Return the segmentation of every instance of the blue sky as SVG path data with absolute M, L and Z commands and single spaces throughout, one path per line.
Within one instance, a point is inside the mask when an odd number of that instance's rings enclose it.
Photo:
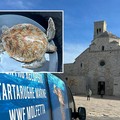
M 1 1 L 0 2 L 0 9 L 3 10 L 16 10 L 14 9 L 23 10 L 48 10 L 64 10 L 64 19 L 65 17 L 64 26 L 64 61 L 65 63 L 69 63 L 74 62 L 74 59 L 82 52 L 87 48 L 88 48 L 93 38 L 93 26 L 94 21 L 101 20 L 105 20 L 107 23 L 107 30 L 120 37 L 120 0 L 3 0 Z

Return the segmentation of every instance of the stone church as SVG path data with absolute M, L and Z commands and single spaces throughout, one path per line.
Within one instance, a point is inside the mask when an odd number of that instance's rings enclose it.
M 107 26 L 105 21 L 96 21 L 98 22 L 94 22 L 94 38 L 88 48 L 76 58 L 74 63 L 66 64 L 65 63 L 65 67 L 64 74 L 60 76 L 64 79 L 70 87 L 73 93 L 78 94 L 86 94 L 86 90 L 90 88 L 92 90 L 93 94 L 97 94 L 99 95 L 102 89 L 104 91 L 105 95 L 111 95 L 120 96 L 120 38 L 110 32 L 107 31 Z

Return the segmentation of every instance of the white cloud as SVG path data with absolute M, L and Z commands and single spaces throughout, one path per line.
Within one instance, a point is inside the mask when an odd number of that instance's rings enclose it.
M 82 52 L 88 48 L 88 45 L 85 44 L 85 45 L 74 43 L 69 43 L 67 44 L 66 42 L 64 49 L 64 63 L 72 63 L 76 60 L 74 59 L 77 58 Z
M 25 1 L 21 0 L 17 0 L 11 1 L 12 0 L 7 0 L 7 5 L 13 8 L 18 9 L 29 9 L 32 4 L 28 1 L 27 1 L 23 0 Z

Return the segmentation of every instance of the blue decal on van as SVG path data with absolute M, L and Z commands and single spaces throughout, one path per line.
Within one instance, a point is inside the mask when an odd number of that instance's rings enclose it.
M 63 81 L 57 77 L 51 74 L 47 74 L 49 86 L 50 91 L 50 95 L 52 107 L 52 111 L 53 119 L 56 120 L 69 120 L 70 118 L 68 103 L 68 99 L 66 87 Z
M 49 105 L 48 96 L 48 92 L 46 88 L 46 81 L 44 75 L 45 74 L 25 73 L 15 73 L 5 74 L 1 73 L 0 76 L 0 116 L 2 120 L 28 120 L 32 119 L 37 120 L 49 120 L 50 118 Z

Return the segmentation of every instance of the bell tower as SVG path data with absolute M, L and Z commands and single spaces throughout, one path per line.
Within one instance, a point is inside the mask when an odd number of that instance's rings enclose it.
M 94 23 L 94 39 L 101 34 L 107 30 L 107 26 L 106 21 L 97 21 L 95 22 Z

